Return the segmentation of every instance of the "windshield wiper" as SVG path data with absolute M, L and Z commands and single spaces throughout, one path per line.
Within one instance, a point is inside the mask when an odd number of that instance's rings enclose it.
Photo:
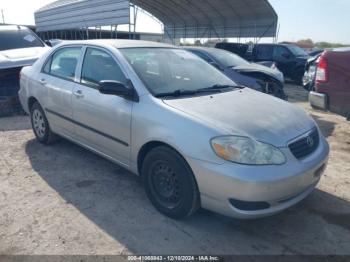
M 219 93 L 225 91 L 225 89 L 232 89 L 237 88 L 241 89 L 246 87 L 243 86 L 231 85 L 213 85 L 213 86 L 205 88 L 195 90 L 191 90 L 179 89 L 172 92 L 168 92 L 156 94 L 155 97 L 159 98 L 164 97 L 178 97 L 182 96 L 193 95 L 203 93 Z
M 197 90 L 189 90 L 179 89 L 172 92 L 166 92 L 157 94 L 154 96 L 158 98 L 165 97 L 178 97 L 188 95 L 192 95 L 197 94 Z
M 244 86 L 236 85 L 220 85 L 216 84 L 218 85 L 214 85 L 210 87 L 204 88 L 197 90 L 199 92 L 217 91 L 219 92 L 224 91 L 226 90 L 224 89 L 241 89 L 245 88 Z

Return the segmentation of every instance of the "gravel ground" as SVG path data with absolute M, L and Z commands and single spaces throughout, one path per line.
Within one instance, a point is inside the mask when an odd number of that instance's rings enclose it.
M 241 221 L 225 217 L 203 210 L 186 220 L 176 221 L 167 218 L 158 213 L 148 201 L 138 178 L 127 171 L 69 142 L 62 140 L 49 148 L 37 143 L 30 128 L 29 118 L 24 116 L 0 119 L 0 254 L 48 254 L 52 255 L 129 254 L 262 254 L 350 254 L 350 123 L 340 116 L 313 110 L 307 105 L 307 93 L 298 87 L 288 86 L 287 91 L 292 102 L 308 110 L 318 123 L 331 146 L 329 166 L 316 191 L 302 203 L 277 216 L 251 221 Z

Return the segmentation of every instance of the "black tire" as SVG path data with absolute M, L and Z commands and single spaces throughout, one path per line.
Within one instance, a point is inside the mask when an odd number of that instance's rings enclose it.
M 177 152 L 170 148 L 165 146 L 161 146 L 153 149 L 146 155 L 142 165 L 141 173 L 147 196 L 158 211 L 167 216 L 174 219 L 181 219 L 192 215 L 200 206 L 200 199 L 198 187 L 194 176 L 190 168 L 187 163 Z
M 305 72 L 306 71 L 302 68 L 300 68 L 296 70 L 296 73 L 294 79 L 295 83 L 300 86 L 303 86 L 303 79 Z
M 48 145 L 52 143 L 56 140 L 57 136 L 52 132 L 44 111 L 38 102 L 35 102 L 30 109 L 30 113 L 32 128 L 37 140 L 41 143 L 44 144 Z

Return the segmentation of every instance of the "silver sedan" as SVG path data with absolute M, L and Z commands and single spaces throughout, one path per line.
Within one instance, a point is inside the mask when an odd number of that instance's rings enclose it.
M 239 86 L 214 67 L 187 51 L 168 45 L 141 41 L 119 40 L 97 40 L 61 44 L 49 51 L 31 67 L 24 68 L 21 73 L 21 88 L 19 94 L 23 108 L 30 114 L 34 132 L 38 141 L 50 145 L 58 135 L 70 140 L 116 163 L 141 176 L 149 199 L 160 212 L 172 218 L 182 218 L 192 214 L 200 207 L 236 218 L 256 218 L 277 213 L 299 202 L 311 193 L 320 179 L 328 161 L 329 147 L 314 121 L 302 110 L 282 100 Z

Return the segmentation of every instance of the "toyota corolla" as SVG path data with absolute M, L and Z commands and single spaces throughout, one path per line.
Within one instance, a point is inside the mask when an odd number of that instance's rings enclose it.
M 91 40 L 58 45 L 43 56 L 32 66 L 24 68 L 21 73 L 20 99 L 23 107 L 30 115 L 34 133 L 38 141 L 44 144 L 51 144 L 58 135 L 70 140 L 120 165 L 142 177 L 148 197 L 158 211 L 172 218 L 181 218 L 191 215 L 200 207 L 236 218 L 255 218 L 275 214 L 299 202 L 313 191 L 326 167 L 329 151 L 329 146 L 311 117 L 298 107 L 276 98 L 237 85 L 217 69 L 191 53 L 173 46 L 158 43 L 124 40 Z

